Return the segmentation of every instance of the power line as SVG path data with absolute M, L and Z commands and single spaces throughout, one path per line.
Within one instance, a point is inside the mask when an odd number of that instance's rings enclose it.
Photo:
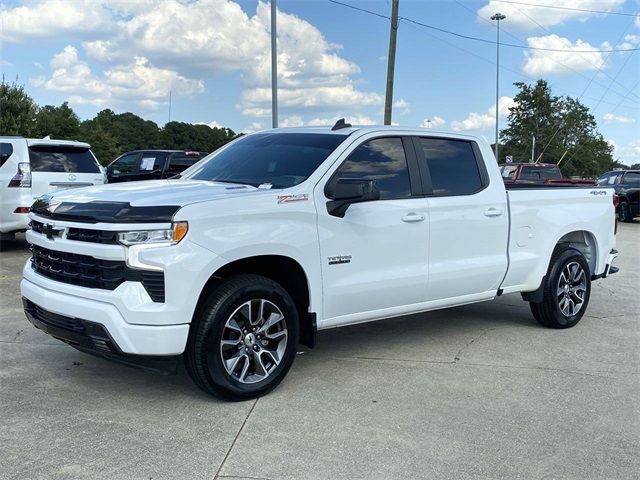
M 533 47 L 526 45 L 522 45 L 500 42 L 499 45 L 507 47 L 532 50 L 555 52 L 576 53 L 603 53 L 628 52 L 640 50 L 640 47 L 636 47 L 620 49 L 591 49 L 587 50 L 567 49 L 559 49 L 539 47 Z M 476 41 L 489 44 L 496 45 L 497 41 L 462 34 L 418 21 L 407 17 L 399 17 L 400 21 L 410 23 L 468 40 Z M 335 0 L 326 0 L 332 3 L 356 10 L 365 13 L 389 20 L 390 17 L 379 13 Z
M 546 5 L 530 3 L 508 0 L 493 0 L 502 3 L 506 3 L 510 4 L 523 5 L 542 8 L 548 8 L 562 10 L 583 12 L 590 13 L 624 16 L 635 17 L 640 17 L 640 14 L 637 14 L 625 12 L 617 12 L 597 10 L 586 9 L 571 7 L 565 7 L 553 5 Z

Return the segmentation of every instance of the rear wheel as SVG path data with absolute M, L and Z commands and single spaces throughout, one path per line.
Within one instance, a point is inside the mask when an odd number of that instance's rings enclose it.
M 581 252 L 573 248 L 565 248 L 554 253 L 543 286 L 543 301 L 539 303 L 530 302 L 531 311 L 538 322 L 545 326 L 553 328 L 569 328 L 574 326 L 580 321 L 586 310 L 590 296 L 591 283 L 589 266 Z
M 279 284 L 265 277 L 254 275 L 238 275 L 224 280 L 209 296 L 194 318 L 184 356 L 187 371 L 196 384 L 205 392 L 227 400 L 243 400 L 259 397 L 274 389 L 282 380 L 290 368 L 294 359 L 298 337 L 299 321 L 296 307 L 290 296 Z
M 631 222 L 633 221 L 633 217 L 631 213 L 630 207 L 628 202 L 624 201 L 622 201 L 618 206 L 618 217 L 619 221 L 624 222 Z

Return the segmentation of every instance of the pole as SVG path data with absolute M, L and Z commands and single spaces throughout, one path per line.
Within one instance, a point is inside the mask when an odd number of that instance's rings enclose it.
M 172 92 L 170 89 L 169 96 L 169 101 L 168 118 L 168 122 L 171 122 L 171 116 L 172 98 Z
M 398 19 L 399 0 L 392 0 L 392 11 L 390 27 L 389 49 L 388 56 L 388 62 L 386 88 L 384 116 L 384 125 L 391 125 L 393 93 L 393 91 L 396 45 L 397 41 Z
M 491 17 L 491 20 L 497 20 L 497 30 L 496 53 L 497 62 L 496 63 L 496 91 L 495 110 L 496 108 L 495 117 L 496 115 L 495 124 L 495 142 L 494 151 L 496 159 L 499 163 L 499 158 L 498 154 L 499 148 L 499 104 L 498 106 L 499 98 L 499 64 L 500 28 L 500 21 L 505 19 L 507 17 L 501 13 L 497 13 Z
M 277 36 L 276 13 L 277 10 L 276 5 L 276 0 L 271 0 L 271 53 L 272 87 L 272 128 L 278 128 L 278 107 L 277 84 Z
M 532 144 L 531 159 L 531 163 L 535 162 L 534 161 L 535 149 L 536 138 L 535 140 L 535 135 L 532 135 Z

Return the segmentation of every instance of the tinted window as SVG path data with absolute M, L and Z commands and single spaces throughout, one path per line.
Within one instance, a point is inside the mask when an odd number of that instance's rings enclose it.
M 186 152 L 182 153 L 175 153 L 170 157 L 169 164 L 166 169 L 166 173 L 171 174 L 178 174 L 182 172 L 187 168 L 190 167 L 199 161 L 199 160 L 207 155 L 206 153 L 192 152 Z
M 608 184 L 610 179 L 611 177 L 612 179 L 612 175 L 611 173 L 607 173 L 600 176 L 597 181 L 597 186 L 603 186 Z
M 99 165 L 88 148 L 73 148 L 62 146 L 33 146 L 29 148 L 31 170 L 35 172 L 56 172 L 79 173 L 100 173 Z
M 380 192 L 380 200 L 406 198 L 411 196 L 409 173 L 403 145 L 401 138 L 382 138 L 368 141 L 357 147 L 349 156 L 333 176 L 334 183 L 340 178 L 350 178 L 370 180 L 375 180 L 376 187 Z
M 434 195 L 464 195 L 473 193 L 481 189 L 482 181 L 471 143 L 466 141 L 443 139 L 421 138 L 420 141 L 422 145 L 430 174 Z
M 0 167 L 5 164 L 5 163 L 13 153 L 13 149 L 12 144 L 8 143 L 0 143 Z
M 255 186 L 263 185 L 263 188 L 284 188 L 293 186 L 305 181 L 347 136 L 343 134 L 286 133 L 275 132 L 254 134 L 243 137 L 215 152 L 184 174 L 183 178 L 247 184 Z
M 554 167 L 543 167 L 527 166 L 523 166 L 520 175 L 520 179 L 527 180 L 538 180 L 542 181 L 547 180 L 562 180 L 562 176 L 560 170 Z
M 640 173 L 634 172 L 630 172 L 625 174 L 624 179 L 624 183 L 628 184 L 630 186 L 635 188 L 640 187 Z
M 132 154 L 126 154 L 117 160 L 111 165 L 113 173 L 117 173 L 120 174 L 133 172 L 135 168 L 136 160 L 138 156 L 137 152 Z
M 517 168 L 516 166 L 505 166 L 503 167 L 502 168 L 502 177 L 506 179 L 513 179 Z
M 141 157 L 139 169 L 140 173 L 147 173 L 160 170 L 164 167 L 164 161 L 166 157 L 166 153 L 162 152 L 144 152 Z

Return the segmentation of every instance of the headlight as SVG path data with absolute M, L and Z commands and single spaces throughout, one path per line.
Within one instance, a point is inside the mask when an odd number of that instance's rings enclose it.
M 170 229 L 156 230 L 138 230 L 126 232 L 120 232 L 118 235 L 118 241 L 122 244 L 128 246 L 146 244 L 176 244 L 182 240 L 186 235 L 188 230 L 188 222 L 175 222 Z

